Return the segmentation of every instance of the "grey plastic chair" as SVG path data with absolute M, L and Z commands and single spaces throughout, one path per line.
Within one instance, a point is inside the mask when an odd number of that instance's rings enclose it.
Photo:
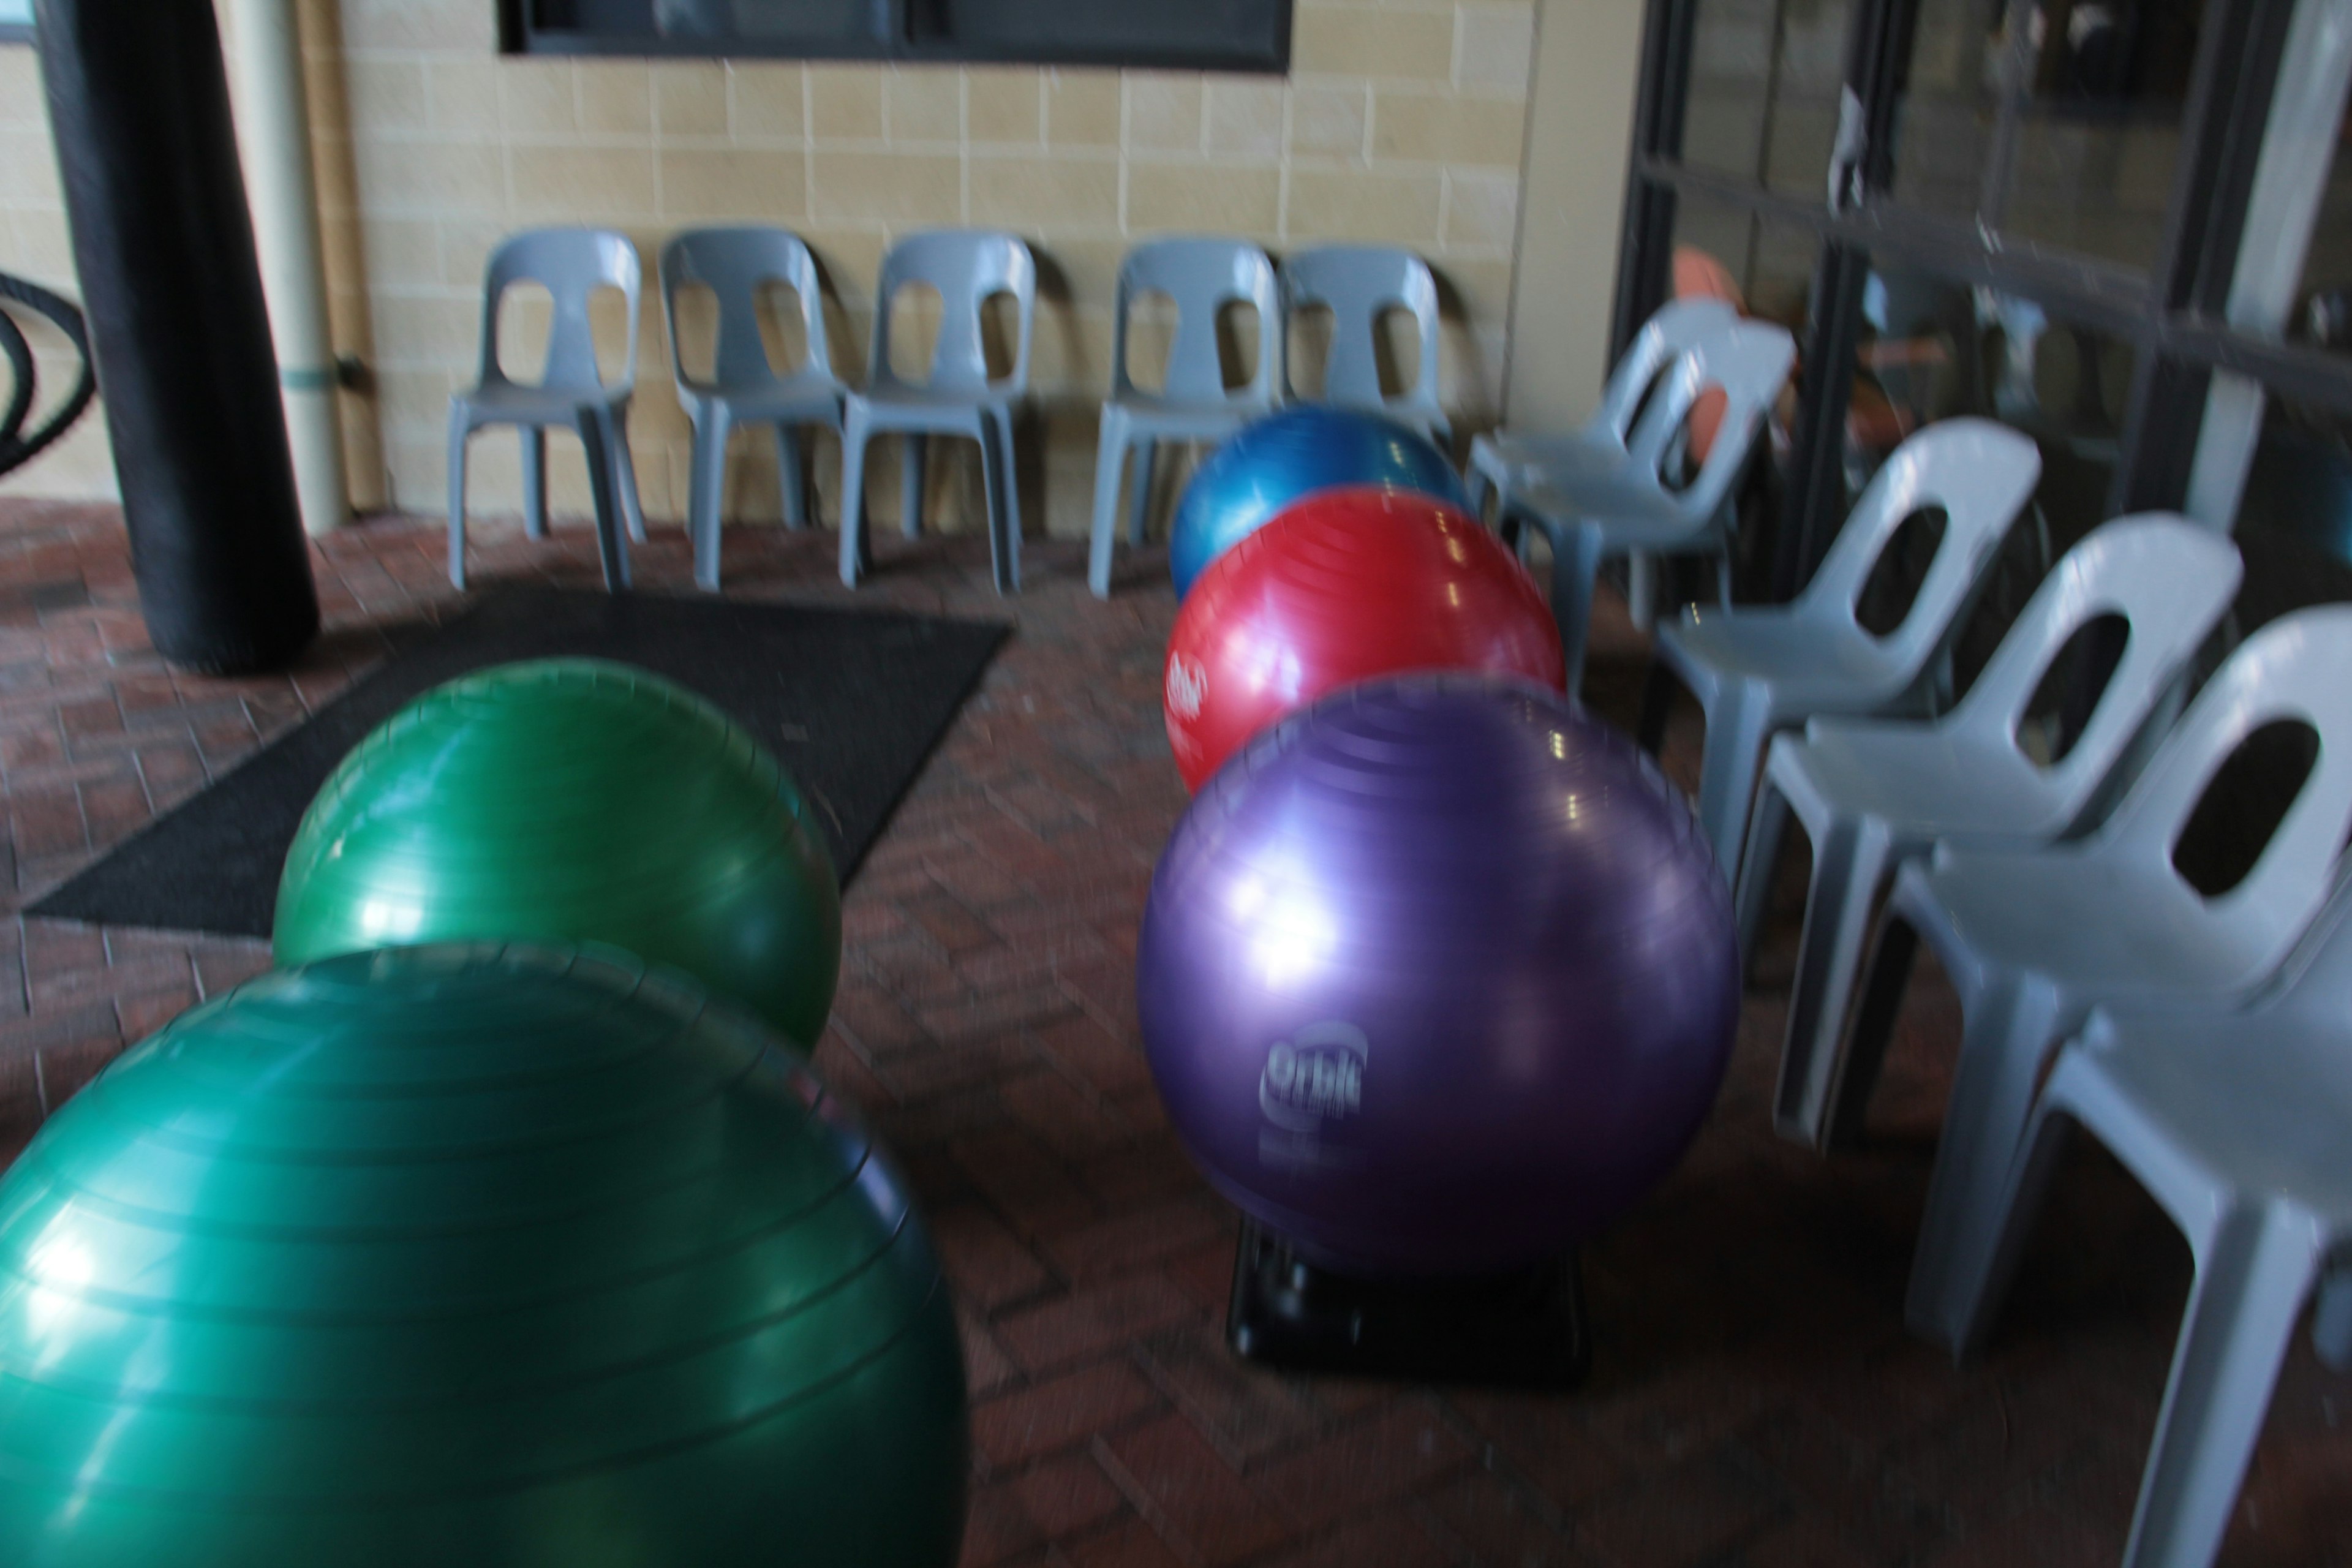
M 1451 446 L 1451 426 L 1439 398 L 1441 311 L 1433 275 L 1423 258 L 1407 249 L 1333 245 L 1288 255 L 1279 267 L 1284 307 L 1281 334 L 1285 398 L 1299 398 L 1288 357 L 1289 318 L 1299 310 L 1320 306 L 1332 311 L 1331 338 L 1319 402 L 1381 413 L 1425 434 L 1442 447 Z M 1413 385 L 1391 397 L 1385 392 L 1380 373 L 1377 346 L 1382 316 L 1401 307 L 1415 319 L 1419 344 L 1418 367 Z
M 453 584 L 464 587 L 464 507 L 467 439 L 475 429 L 507 424 L 521 427 L 525 519 L 530 536 L 543 537 L 547 530 L 544 429 L 551 425 L 572 428 L 583 443 L 594 505 L 605 584 L 610 590 L 627 586 L 631 574 L 621 520 L 640 542 L 646 531 L 625 423 L 636 373 L 642 271 L 635 247 L 622 233 L 584 228 L 550 228 L 520 233 L 499 245 L 487 264 L 478 384 L 451 397 L 448 437 L 449 571 Z M 498 354 L 498 321 L 508 290 L 522 283 L 539 283 L 552 296 L 552 318 L 543 374 L 537 383 L 516 383 L 504 374 Z M 626 300 L 626 361 L 618 381 L 605 383 L 598 365 L 588 306 L 596 289 L 616 288 Z
M 863 489 L 866 447 L 873 434 L 902 435 L 903 529 L 909 538 L 920 533 L 924 437 L 934 433 L 966 437 L 980 443 L 995 584 L 1000 594 L 1019 588 L 1020 517 L 1014 471 L 1013 407 L 1027 393 L 1035 300 L 1035 268 L 1028 246 L 1007 233 L 952 230 L 914 234 L 895 244 L 883 261 L 877 289 L 868 386 L 846 398 L 843 426 L 844 479 L 839 575 L 851 587 L 871 559 L 866 543 Z M 925 283 L 938 290 L 943 312 L 928 375 L 919 384 L 900 379 L 892 368 L 889 347 L 891 305 L 900 288 Z M 1018 314 L 1013 369 L 1003 379 L 991 380 L 983 342 L 983 316 L 988 300 L 1002 293 L 1013 296 Z
M 1819 715 L 1881 715 L 1903 702 L 1917 682 L 1998 549 L 2007 528 L 2032 492 L 2041 467 L 2032 440 L 1990 420 L 1959 419 L 1944 422 L 1909 438 L 1889 457 L 1860 498 L 1804 592 L 1788 605 L 1720 609 L 1692 607 L 1657 635 L 1656 658 L 1696 696 L 1706 720 L 1697 816 L 1727 878 L 1738 874 L 1758 770 L 1771 733 Z M 1873 636 L 1856 618 L 1856 605 L 1877 560 L 1907 518 L 1931 507 L 1945 512 L 1945 529 L 1904 621 L 1884 637 Z
M 1506 427 L 1473 437 L 1465 481 L 1474 508 L 1483 516 L 1490 501 L 1507 510 L 1517 489 L 1536 485 L 1572 486 L 1580 475 L 1613 474 L 1627 462 L 1627 444 L 1644 395 L 1670 364 L 1693 347 L 1730 331 L 1741 318 L 1729 302 L 1710 297 L 1671 301 L 1645 322 L 1612 372 L 1597 410 L 1582 428 L 1567 434 L 1541 435 Z
M 2237 550 L 2225 535 L 2167 513 L 2116 520 L 2089 533 L 2044 578 L 1958 707 L 1935 723 L 1813 720 L 1802 738 L 1786 733 L 1772 740 L 1738 875 L 1738 906 L 1743 952 L 1751 952 L 1768 902 L 1784 826 L 1793 809 L 1813 847 L 1812 863 L 1773 1113 L 1781 1134 L 1823 1148 L 1841 1076 L 1843 1030 L 1874 904 L 1894 868 L 1943 842 L 1965 845 L 2050 843 L 2076 826 L 2153 710 L 2230 605 L 2242 574 Z M 2124 620 L 2124 648 L 2068 751 L 2046 765 L 2027 753 L 2020 732 L 2039 684 L 2072 636 L 2105 615 Z
M 2305 944 L 2309 961 L 2266 1006 L 2235 1016 L 2119 1017 L 2101 1011 L 2059 1054 L 2000 1202 L 1990 1253 L 1966 1261 L 1963 1346 L 1977 1346 L 1998 1309 L 2072 1127 L 2090 1131 L 2141 1183 L 2185 1234 L 2196 1268 L 2124 1556 L 2125 1568 L 2204 1568 L 2217 1554 L 2292 1335 L 2315 1287 L 2320 1289 L 2312 1338 L 2321 1359 L 2339 1372 L 2352 1371 L 2352 1161 L 2345 1157 L 2346 1129 L 2352 1126 L 2352 923 L 2341 889 Z
M 1264 250 L 1247 241 L 1218 237 L 1179 237 L 1152 241 L 1129 251 L 1119 271 L 1114 324 L 1111 395 L 1101 409 L 1088 580 L 1096 596 L 1108 597 L 1122 466 L 1130 448 L 1135 456 L 1129 514 L 1129 542 L 1143 543 L 1157 442 L 1218 439 L 1274 405 L 1279 395 L 1282 314 L 1275 268 Z M 1127 361 L 1129 315 L 1140 297 L 1164 294 L 1176 309 L 1176 321 L 1161 391 L 1146 393 L 1132 383 Z M 1245 384 L 1226 387 L 1218 343 L 1219 320 L 1226 305 L 1239 301 L 1257 311 L 1258 363 Z
M 675 236 L 662 249 L 659 271 L 677 393 L 694 430 L 688 521 L 697 584 L 709 591 L 719 589 L 726 453 L 729 437 L 737 425 L 772 426 L 779 459 L 784 523 L 794 530 L 809 526 L 809 503 L 800 431 L 809 426 L 839 431 L 845 389 L 833 373 L 821 289 L 814 256 L 799 237 L 774 227 L 692 229 Z M 768 282 L 784 282 L 797 296 L 806 352 L 804 363 L 781 374 L 771 361 L 761 331 L 758 290 Z M 709 381 L 689 377 L 679 349 L 677 299 L 681 288 L 709 287 L 717 310 L 716 347 Z
M 2245 1006 L 2284 965 L 2331 892 L 2352 818 L 2352 606 L 2330 605 L 2281 617 L 2248 638 L 2209 681 L 2114 813 L 2091 836 L 2040 848 L 1938 848 L 1932 862 L 1912 861 L 1898 872 L 1855 1022 L 1846 1089 L 1832 1114 L 1843 1125 L 1859 1118 L 1883 1054 L 1916 941 L 1933 947 L 1962 1003 L 1963 1037 L 1910 1280 L 1906 1315 L 1915 1332 L 1957 1351 L 1969 1329 L 1974 1297 L 1969 1261 L 1989 1252 L 2011 1163 L 2021 1148 L 2038 1083 L 2058 1043 L 2082 1028 L 2095 1005 L 2125 1014 Z M 2214 773 L 2251 732 L 2273 721 L 2303 721 L 2318 734 L 2317 760 L 2244 879 L 2209 900 L 2175 868 L 2172 850 Z
M 1517 489 L 1497 520 L 1505 542 L 1522 548 L 1529 527 L 1544 533 L 1552 549 L 1551 605 L 1562 639 L 1570 693 L 1580 690 L 1593 588 L 1603 559 L 1622 555 L 1699 554 L 1717 559 L 1719 592 L 1727 599 L 1727 555 L 1732 527 L 1731 490 L 1794 358 L 1794 342 L 1787 331 L 1771 324 L 1742 320 L 1723 333 L 1689 345 L 1658 382 L 1630 434 L 1622 459 L 1593 469 L 1555 473 Z M 1723 416 L 1696 474 L 1685 487 L 1670 489 L 1662 475 L 1670 457 L 1683 447 L 1685 426 L 1700 397 L 1712 387 L 1725 394 Z

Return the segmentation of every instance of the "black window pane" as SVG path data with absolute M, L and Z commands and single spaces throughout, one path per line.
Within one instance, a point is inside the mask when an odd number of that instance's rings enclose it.
M 2292 324 L 2295 333 L 2337 352 L 2352 353 L 2352 111 L 2342 125 L 2303 268 L 2301 320 Z
M 521 47 L 528 50 L 609 53 L 749 55 L 1118 64 L 1271 70 L 1287 64 L 1290 0 L 524 0 Z
M 2137 267 L 2153 261 L 2161 236 L 2180 150 L 2179 121 L 2206 0 L 1922 0 L 1897 126 L 1893 194 L 1903 203 L 1954 216 L 1975 216 L 2006 236 Z
M 2272 397 L 2246 478 L 2233 531 L 2245 560 L 2247 574 L 2236 608 L 2242 633 L 2293 610 L 2326 602 L 2352 601 L 2352 417 Z
M 1828 165 L 1837 123 L 1851 0 L 1700 0 L 1695 27 L 1692 71 L 1682 151 L 1685 162 L 1755 179 L 1786 194 L 1825 198 Z
M 1020 55 L 1053 48 L 1082 37 L 1089 47 L 1124 55 L 1160 56 L 1207 49 L 1274 60 L 1285 53 L 1288 16 L 1264 0 L 1193 0 L 1179 5 L 1089 0 L 953 0 L 936 6 L 917 5 L 919 30 Z

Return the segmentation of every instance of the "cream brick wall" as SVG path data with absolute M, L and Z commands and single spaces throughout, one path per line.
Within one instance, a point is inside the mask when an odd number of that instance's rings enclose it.
M 1207 230 L 1249 235 L 1276 253 L 1337 238 L 1404 244 L 1427 255 L 1459 300 L 1441 368 L 1458 426 L 1491 421 L 1499 397 L 1534 19 L 1534 0 L 1300 0 L 1287 80 L 1204 74 L 982 68 L 499 58 L 488 0 L 304 0 L 337 345 L 374 368 L 373 395 L 345 399 L 355 488 L 362 502 L 442 510 L 446 397 L 474 374 L 483 256 L 502 233 L 545 222 L 611 224 L 637 239 L 648 273 L 632 445 L 648 513 L 676 518 L 685 507 L 688 431 L 676 401 L 651 270 L 661 238 L 678 226 L 725 221 L 776 222 L 806 237 L 837 288 L 835 361 L 853 380 L 862 378 L 877 264 L 893 237 L 921 226 L 1001 226 L 1028 237 L 1047 266 L 1034 354 L 1048 527 L 1078 530 L 1090 500 L 1095 406 L 1108 382 L 1115 268 L 1125 247 L 1153 233 Z M 0 49 L 0 267 L 58 280 L 71 273 L 28 51 Z M 91 492 L 108 480 L 94 420 L 70 447 L 20 475 L 17 487 Z M 520 500 L 514 443 L 494 433 L 475 443 L 471 506 L 511 510 Z M 762 440 L 737 447 L 730 512 L 775 516 L 774 459 Z M 933 470 L 943 520 L 953 523 L 973 504 L 968 453 Z M 582 510 L 587 496 L 576 448 L 559 439 L 552 458 L 557 505 Z M 877 453 L 874 512 L 895 515 L 895 463 Z M 816 462 L 825 517 L 836 515 L 835 451 L 824 441 Z

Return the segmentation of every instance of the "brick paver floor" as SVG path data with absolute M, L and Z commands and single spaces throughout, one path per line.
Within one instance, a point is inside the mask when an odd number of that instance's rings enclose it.
M 1790 942 L 1785 921 L 1764 956 L 1728 1085 L 1705 1135 L 1664 1189 L 1585 1258 L 1597 1349 L 1590 1386 L 1559 1398 L 1282 1379 L 1237 1367 L 1219 1338 L 1235 1225 L 1189 1169 L 1159 1110 L 1136 1037 L 1130 957 L 1150 864 L 1184 801 L 1161 735 L 1157 673 L 1173 605 L 1156 557 L 1139 558 L 1108 605 L 1086 595 L 1077 546 L 1033 543 L 1026 594 L 998 601 L 977 540 L 881 544 L 882 569 L 854 602 L 1018 619 L 1018 629 L 848 891 L 844 984 L 819 1065 L 869 1110 L 916 1181 L 960 1295 L 974 1402 L 969 1564 L 1614 1565 L 2098 1565 L 2117 1559 L 2188 1278 L 2187 1251 L 2149 1201 L 2095 1150 L 2069 1163 L 1993 1349 L 1960 1371 L 1905 1337 L 1901 1288 L 1956 1032 L 1951 994 L 1930 975 L 1916 983 L 1868 1146 L 1828 1162 L 1774 1140 L 1767 1107 Z M 0 501 L 0 752 L 14 910 L 289 727 L 383 656 L 385 627 L 449 611 L 438 525 L 386 519 L 345 531 L 316 552 L 330 630 L 290 675 L 228 682 L 173 673 L 145 647 L 119 516 L 110 508 Z M 14 983 L 0 984 L 0 1159 L 129 1041 L 266 963 L 262 944 L 16 918 L 0 927 Z M 2223 1559 L 2244 1567 L 2352 1563 L 2352 1380 L 2326 1373 L 2300 1342 L 2287 1363 Z M 841 604 L 828 537 L 749 527 L 729 535 L 730 593 Z M 532 576 L 592 586 L 593 545 L 576 523 L 541 543 L 494 524 L 479 530 L 478 581 Z M 1622 721 L 1638 684 L 1638 648 L 1621 625 L 1596 649 L 1597 705 Z M 672 528 L 639 553 L 648 592 L 690 592 L 684 539 Z M 1697 740 L 1686 714 L 1669 737 L 1668 769 L 1689 779 Z

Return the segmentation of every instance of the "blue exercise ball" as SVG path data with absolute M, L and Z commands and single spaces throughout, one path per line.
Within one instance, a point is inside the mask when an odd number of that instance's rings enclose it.
M 1193 475 L 1179 504 L 1172 525 L 1170 560 L 1179 599 L 1214 560 L 1294 500 L 1330 487 L 1369 485 L 1421 492 L 1467 510 L 1467 500 L 1459 477 L 1444 453 L 1416 430 L 1381 416 L 1319 405 L 1299 405 L 1250 423 L 1223 443 Z

